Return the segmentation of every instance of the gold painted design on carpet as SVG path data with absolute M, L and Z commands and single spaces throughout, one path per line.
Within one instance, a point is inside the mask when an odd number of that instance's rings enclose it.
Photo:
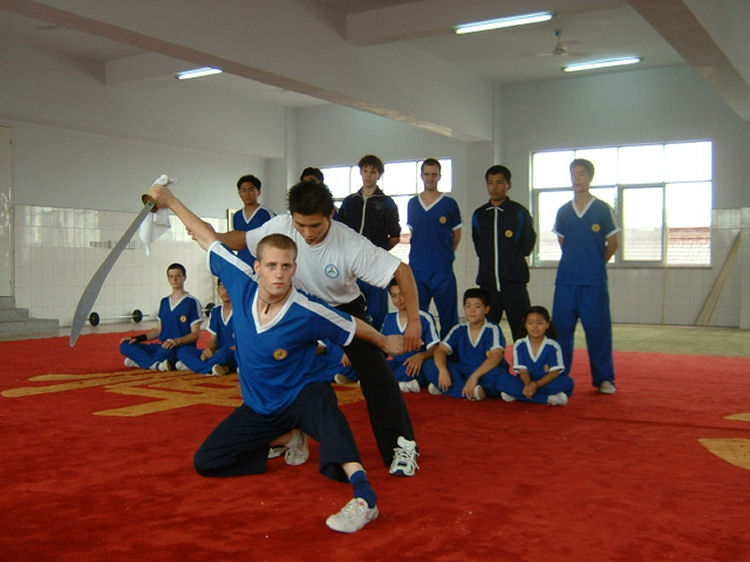
M 31 377 L 31 382 L 55 382 L 49 385 L 23 387 L 2 391 L 2 396 L 9 398 L 16 398 L 78 390 L 95 387 L 101 387 L 107 392 L 150 399 L 130 406 L 97 411 L 92 415 L 111 416 L 138 416 L 197 405 L 208 405 L 236 407 L 242 403 L 237 374 L 216 377 L 180 372 L 158 372 L 141 370 L 137 371 L 130 370 L 122 372 L 73 375 L 69 374 L 48 374 Z M 358 385 L 332 385 L 337 395 L 339 405 L 357 402 L 364 398 Z
M 711 452 L 723 460 L 731 464 L 750 471 L 750 439 L 740 438 L 734 438 L 712 439 L 705 438 L 698 441 Z M 750 412 L 746 412 L 727 416 L 724 419 L 742 421 L 750 421 Z

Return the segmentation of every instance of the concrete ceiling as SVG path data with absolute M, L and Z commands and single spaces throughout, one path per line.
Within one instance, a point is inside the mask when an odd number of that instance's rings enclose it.
M 485 135 L 435 118 L 435 112 L 416 110 L 403 100 L 418 87 L 451 89 L 460 98 L 461 76 L 471 78 L 463 87 L 475 91 L 485 85 L 567 78 L 560 68 L 570 62 L 629 55 L 644 57 L 638 68 L 691 64 L 744 120 L 750 120 L 750 63 L 745 30 L 750 21 L 750 3 L 739 0 L 715 0 L 708 11 L 701 0 L 462 0 L 278 0 L 273 9 L 267 3 L 236 0 L 216 0 L 202 8 L 177 0 L 162 3 L 186 7 L 179 15 L 185 18 L 179 29 L 159 27 L 168 15 L 145 0 L 133 2 L 129 13 L 115 0 L 92 3 L 81 0 L 0 0 L 0 33 L 54 51 L 103 63 L 108 86 L 119 87 L 171 79 L 176 70 L 215 63 L 229 71 L 222 75 L 195 81 L 192 87 L 225 89 L 293 108 L 334 101 L 459 138 L 478 140 Z M 557 15 L 548 23 L 462 36 L 451 33 L 454 24 L 549 8 Z M 393 98 L 375 93 L 370 99 L 366 89 L 348 88 L 348 82 L 366 82 L 369 66 L 380 64 L 384 67 L 371 69 L 390 84 L 404 86 Z M 322 38 L 320 58 L 351 76 L 340 84 L 317 66 L 315 37 L 298 39 L 307 17 L 307 26 Z M 226 38 L 248 45 L 226 50 L 213 46 Z M 289 20 L 302 27 L 286 30 L 279 16 L 287 6 Z M 565 54 L 553 54 L 559 29 Z M 253 22 L 234 31 L 233 23 L 244 16 Z M 398 68 L 401 59 L 418 65 L 419 70 Z M 275 30 L 282 46 L 263 48 L 272 45 Z M 139 7 L 156 23 L 138 17 Z M 196 25 L 193 32 L 181 30 L 188 25 Z M 206 27 L 198 27 L 196 21 L 206 19 Z M 338 61 L 330 53 L 341 53 Z

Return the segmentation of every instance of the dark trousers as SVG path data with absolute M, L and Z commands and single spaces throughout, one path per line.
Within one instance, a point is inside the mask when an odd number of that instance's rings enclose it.
M 382 352 L 371 344 L 355 338 L 350 345 L 344 348 L 360 381 L 362 391 L 366 399 L 372 428 L 381 454 L 385 462 L 386 466 L 390 466 L 393 456 L 393 450 L 397 445 L 397 437 L 402 436 L 409 440 L 415 440 L 414 432 L 408 411 L 397 381 Z M 336 307 L 340 310 L 366 321 L 368 316 L 364 301 L 361 297 L 349 303 Z
M 523 319 L 524 315 L 530 306 L 530 301 L 526 286 L 506 289 L 500 292 L 493 288 L 483 287 L 489 294 L 490 298 L 490 311 L 487 316 L 487 319 L 495 323 L 499 323 L 502 317 L 503 310 L 505 311 L 509 325 L 510 325 L 512 338 L 511 343 L 523 337 Z
M 344 482 L 349 481 L 340 465 L 346 462 L 361 462 L 358 449 L 348 421 L 338 407 L 336 395 L 329 383 L 316 382 L 306 385 L 291 406 L 282 412 L 271 415 L 261 415 L 243 403 L 214 429 L 195 454 L 194 463 L 197 472 L 203 476 L 220 477 L 265 473 L 270 441 L 297 427 L 320 442 L 320 472 L 330 478 Z

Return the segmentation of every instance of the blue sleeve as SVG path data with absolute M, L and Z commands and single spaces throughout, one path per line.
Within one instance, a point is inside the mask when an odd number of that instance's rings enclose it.
M 209 266 L 211 273 L 220 278 L 224 284 L 228 292 L 233 303 L 241 303 L 244 288 L 250 283 L 255 284 L 252 274 L 252 269 L 249 264 L 240 259 L 228 248 L 217 241 L 212 244 L 208 249 L 208 254 Z
M 453 210 L 452 208 L 452 216 L 453 220 L 452 227 L 455 229 L 457 226 L 462 224 L 462 221 L 460 211 L 458 204 L 455 199 L 451 198 Z

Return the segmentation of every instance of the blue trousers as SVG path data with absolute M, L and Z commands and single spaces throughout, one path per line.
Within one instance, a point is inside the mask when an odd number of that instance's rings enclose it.
M 556 394 L 563 392 L 568 396 L 572 395 L 574 387 L 574 381 L 570 376 L 563 374 L 554 379 L 547 384 L 537 390 L 537 391 L 531 399 L 526 398 L 523 394 L 524 383 L 520 377 L 507 373 L 502 373 L 498 378 L 496 388 L 498 392 L 504 392 L 519 400 L 546 404 L 548 395 Z
M 144 343 L 140 342 L 132 343 L 125 341 L 120 344 L 120 352 L 137 363 L 142 369 L 147 369 L 156 362 L 167 360 L 173 364 L 177 361 L 177 348 L 166 349 L 162 347 L 161 343 Z
M 195 373 L 204 374 L 211 374 L 212 370 L 215 365 L 221 365 L 226 367 L 228 372 L 235 372 L 237 368 L 237 364 L 234 351 L 231 347 L 224 347 L 217 349 L 215 354 L 204 361 L 200 358 L 202 350 L 192 346 L 182 346 L 177 348 L 177 359 L 185 364 L 189 369 Z
M 448 361 L 447 365 L 452 383 L 448 390 L 442 393 L 448 396 L 459 398 L 463 398 L 462 391 L 464 386 L 474 370 L 476 370 L 462 365 Z M 501 374 L 507 372 L 504 367 L 498 366 L 482 376 L 479 380 L 479 384 L 484 389 L 487 396 L 492 397 L 499 397 L 500 395 L 497 389 L 498 381 Z M 428 381 L 439 388 L 439 371 L 433 360 L 423 363 L 423 372 Z
M 341 466 L 345 462 L 361 462 L 360 455 L 349 424 L 337 404 L 337 398 L 329 383 L 316 382 L 306 385 L 289 408 L 274 415 L 262 415 L 243 404 L 218 425 L 195 453 L 194 464 L 197 472 L 203 476 L 220 477 L 265 473 L 270 442 L 297 427 L 320 442 L 320 472 L 331 479 L 349 482 Z
M 605 286 L 561 285 L 556 285 L 555 291 L 552 317 L 557 333 L 557 340 L 561 347 L 566 372 L 570 374 L 573 361 L 575 328 L 579 317 L 583 326 L 587 344 L 593 386 L 597 387 L 604 381 L 614 382 L 615 378 L 613 358 L 612 331 L 608 290 Z
M 413 271 L 419 295 L 419 306 L 421 310 L 429 312 L 430 303 L 433 299 L 439 316 L 440 332 L 440 338 L 444 339 L 452 327 L 458 324 L 458 308 L 457 285 L 455 276 L 452 269 L 444 272 L 431 271 Z

